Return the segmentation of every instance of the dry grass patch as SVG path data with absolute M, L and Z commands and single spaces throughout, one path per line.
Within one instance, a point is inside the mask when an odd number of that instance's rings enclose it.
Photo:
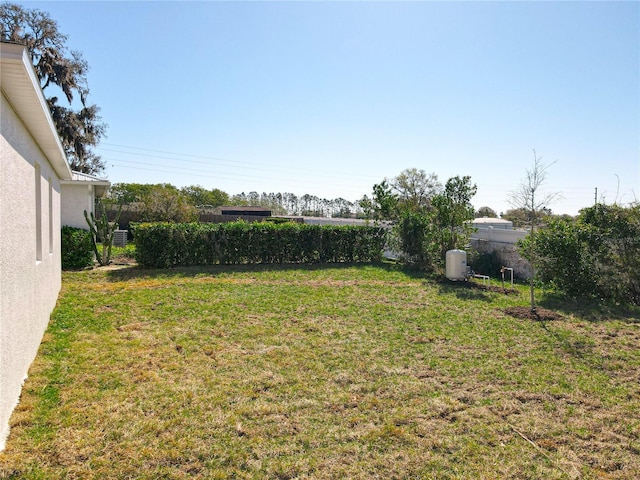
M 0 478 L 356 478 L 640 478 L 640 331 L 636 311 L 604 314 L 593 311 L 589 320 L 565 310 L 562 320 L 545 325 L 504 315 L 503 310 L 525 304 L 527 296 L 461 288 L 432 282 L 391 267 L 218 268 L 163 271 L 115 270 L 65 273 L 62 295 L 14 416 L 7 450 L 0 455 Z

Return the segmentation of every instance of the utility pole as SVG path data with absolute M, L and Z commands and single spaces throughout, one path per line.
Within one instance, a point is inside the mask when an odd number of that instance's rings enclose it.
M 596 186 L 595 188 L 595 192 L 594 205 L 597 205 L 597 190 L 598 190 Z

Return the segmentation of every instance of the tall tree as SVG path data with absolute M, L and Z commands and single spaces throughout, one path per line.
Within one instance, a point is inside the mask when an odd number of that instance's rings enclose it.
M 484 217 L 495 218 L 498 216 L 497 212 L 491 208 L 487 206 L 483 206 L 478 209 L 475 213 L 475 217 L 478 218 Z
M 405 170 L 391 181 L 385 180 L 378 184 L 374 185 L 372 197 L 364 196 L 358 203 L 369 219 L 389 221 L 393 227 L 388 241 L 391 248 L 397 248 L 407 262 L 430 271 L 436 271 L 442 267 L 447 250 L 464 246 L 468 240 L 473 227 L 465 221 L 473 219 L 474 209 L 470 202 L 477 189 L 468 176 L 450 178 L 443 189 L 435 174 L 427 174 L 422 170 L 412 168 Z
M 175 187 L 169 184 L 160 184 L 155 186 L 140 199 L 140 212 L 142 221 L 149 222 L 173 222 L 180 223 L 189 222 L 197 220 L 197 209 L 189 203 L 189 198 Z
M 93 150 L 105 134 L 106 126 L 101 120 L 98 107 L 87 102 L 89 91 L 87 80 L 88 65 L 80 52 L 68 50 L 66 43 L 68 36 L 61 33 L 56 22 L 45 12 L 35 9 L 27 9 L 17 4 L 6 2 L 0 4 L 0 23 L 2 39 L 26 45 L 32 60 L 43 91 L 53 86 L 59 87 L 70 106 L 60 106 L 58 96 L 52 95 L 46 98 L 62 144 L 72 169 L 90 174 L 100 174 L 104 169 L 104 162 Z M 79 100 L 79 108 L 73 109 L 74 100 Z
M 441 257 L 443 258 L 448 250 L 463 247 L 468 241 L 473 228 L 469 221 L 474 218 L 474 209 L 470 201 L 477 191 L 476 185 L 471 183 L 471 176 L 457 176 L 451 178 L 447 181 L 443 192 L 432 197 L 432 204 L 434 208 L 434 220 L 437 227 Z
M 184 187 L 179 191 L 188 198 L 189 203 L 197 207 L 201 207 L 205 206 L 216 207 L 226 205 L 229 203 L 229 195 L 225 192 L 219 189 L 208 190 L 202 186 L 195 185 Z
M 130 183 L 116 183 L 112 185 L 107 194 L 108 198 L 112 200 L 112 203 L 122 203 L 127 204 L 140 202 L 143 197 L 149 194 L 152 190 L 161 185 Z
M 379 184 L 374 184 L 372 199 L 365 195 L 359 202 L 360 206 L 368 217 L 377 220 L 392 220 L 397 218 L 399 214 L 398 208 L 399 198 L 392 190 L 386 179 Z
M 550 164 L 544 164 L 537 155 L 535 150 L 533 150 L 534 161 L 530 169 L 526 169 L 526 176 L 515 190 L 510 193 L 508 198 L 509 202 L 514 208 L 524 210 L 527 214 L 529 219 L 530 237 L 528 256 L 530 267 L 530 308 L 532 312 L 536 311 L 534 287 L 535 276 L 538 260 L 536 257 L 534 248 L 535 242 L 535 230 L 540 218 L 541 212 L 548 210 L 549 205 L 561 197 L 559 193 L 544 193 L 540 190 L 545 185 L 547 177 L 547 171 Z
M 415 211 L 428 209 L 430 205 L 430 200 L 433 196 L 441 191 L 442 186 L 435 173 L 427 174 L 423 169 L 409 168 L 404 170 L 397 176 L 389 182 L 390 187 L 398 196 L 400 206 L 404 209 Z

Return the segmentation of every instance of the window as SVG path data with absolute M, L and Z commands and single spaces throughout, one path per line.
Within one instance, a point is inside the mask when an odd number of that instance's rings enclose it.
M 41 175 L 41 169 L 40 165 L 36 163 L 35 168 L 35 217 L 36 227 L 35 231 L 36 235 L 36 260 L 41 262 L 42 258 L 42 208 Z
M 49 254 L 53 254 L 53 245 L 54 241 L 53 228 L 54 224 L 53 219 L 53 189 L 51 177 L 49 177 L 48 182 L 48 215 L 49 237 Z

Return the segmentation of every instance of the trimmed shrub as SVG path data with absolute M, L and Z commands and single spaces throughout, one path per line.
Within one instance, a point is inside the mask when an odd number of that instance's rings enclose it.
M 549 282 L 561 291 L 572 297 L 596 297 L 603 300 L 640 305 L 640 220 L 640 205 L 623 206 L 598 204 L 582 210 L 576 219 L 558 219 L 550 221 L 546 228 L 538 232 L 535 239 L 533 249 L 539 264 L 538 276 L 544 281 Z M 530 238 L 527 237 L 519 242 L 522 255 L 527 255 L 530 250 Z
M 61 245 L 62 269 L 77 269 L 92 266 L 94 261 L 94 254 L 91 234 L 88 230 L 67 226 L 63 226 L 61 230 Z
M 140 266 L 148 268 L 165 268 L 177 266 L 260 263 L 271 264 L 287 263 L 344 262 L 371 262 L 380 260 L 385 242 L 386 232 L 380 227 L 344 226 L 328 226 L 308 225 L 289 222 L 280 224 L 270 222 L 248 223 L 240 221 L 220 224 L 194 223 L 179 224 L 169 223 L 146 223 L 134 225 L 134 242 L 136 246 L 136 260 Z

